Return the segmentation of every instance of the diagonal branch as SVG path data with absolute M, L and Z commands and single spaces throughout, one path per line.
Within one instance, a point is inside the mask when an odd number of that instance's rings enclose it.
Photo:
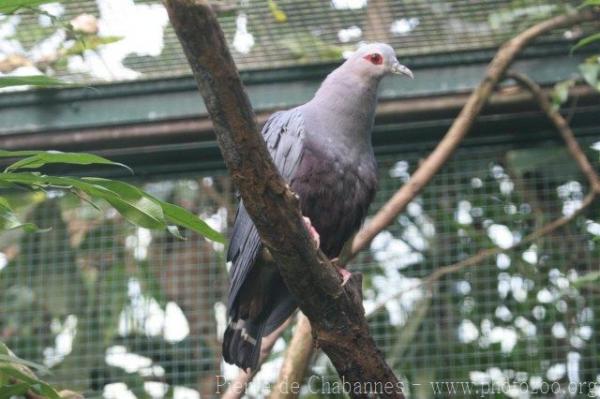
M 354 388 L 350 393 L 352 397 L 368 397 L 369 386 L 386 387 L 379 393 L 381 397 L 402 398 L 402 387 L 372 339 L 362 305 L 361 276 L 357 274 L 342 287 L 340 277 L 325 255 L 314 247 L 302 220 L 297 197 L 277 172 L 256 125 L 255 117 L 214 12 L 206 0 L 163 0 L 172 24 L 185 53 L 213 123 L 215 134 L 228 170 L 265 245 L 274 257 L 286 285 L 311 323 L 316 342 L 330 358 L 341 377 Z
M 552 105 L 547 96 L 543 91 L 540 86 L 524 74 L 513 71 L 509 71 L 506 75 L 506 77 L 514 80 L 531 93 L 546 116 L 553 124 L 561 136 L 565 143 L 570 154 L 573 158 L 590 185 L 590 190 L 600 194 L 600 178 L 587 158 L 577 141 L 574 134 L 567 121 Z
M 589 206 L 593 204 L 598 195 L 594 190 L 584 197 L 580 206 L 576 211 L 569 215 L 557 219 L 543 226 L 525 237 L 520 241 L 507 248 L 492 247 L 481 250 L 474 255 L 468 258 L 453 264 L 441 267 L 418 283 L 403 291 L 397 293 L 387 298 L 373 307 L 367 314 L 367 318 L 369 318 L 384 308 L 389 301 L 400 299 L 406 294 L 415 290 L 423 288 L 429 289 L 444 276 L 458 272 L 468 268 L 478 266 L 481 262 L 490 257 L 502 253 L 516 250 L 558 230 L 568 224 L 585 211 Z
M 527 245 L 564 227 L 585 211 L 600 195 L 600 178 L 578 143 L 572 130 L 563 116 L 553 107 L 548 98 L 539 85 L 525 75 L 514 71 L 510 71 L 505 74 L 506 78 L 514 80 L 531 93 L 545 115 L 552 123 L 563 139 L 571 156 L 588 182 L 590 192 L 585 196 L 577 210 L 571 214 L 555 219 L 529 234 L 519 241 L 507 248 L 494 247 L 481 250 L 473 256 L 453 264 L 439 268 L 424 279 L 418 284 L 389 298 L 384 302 L 377 304 L 369 313 L 367 317 L 369 317 L 385 307 L 387 301 L 400 298 L 408 292 L 424 287 L 430 288 L 444 276 L 461 271 L 467 268 L 476 266 L 486 259 L 497 254 L 522 248 Z
M 504 44 L 498 51 L 488 67 L 482 81 L 477 88 L 473 91 L 465 105 L 442 140 L 411 177 L 409 181 L 397 191 L 394 195 L 356 236 L 354 240 L 350 259 L 369 244 L 379 232 L 393 222 L 395 218 L 435 175 L 450 157 L 468 133 L 474 122 L 499 82 L 510 65 L 526 45 L 536 38 L 552 30 L 567 27 L 582 22 L 600 19 L 600 11 L 589 11 L 585 12 L 558 16 L 535 25 L 516 36 Z

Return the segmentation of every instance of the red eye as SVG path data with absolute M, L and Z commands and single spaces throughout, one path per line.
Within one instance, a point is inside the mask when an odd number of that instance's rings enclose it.
M 369 61 L 373 64 L 375 65 L 379 65 L 383 63 L 383 58 L 380 54 L 376 53 L 371 53 L 373 54 L 369 54 L 364 57 L 363 58 Z

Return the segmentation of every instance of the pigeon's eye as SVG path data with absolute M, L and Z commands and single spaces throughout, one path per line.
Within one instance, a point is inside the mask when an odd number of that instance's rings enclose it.
M 366 56 L 364 58 L 369 61 L 373 64 L 375 65 L 379 65 L 383 63 L 383 58 L 380 54 L 376 53 L 371 53 L 373 54 L 369 54 Z

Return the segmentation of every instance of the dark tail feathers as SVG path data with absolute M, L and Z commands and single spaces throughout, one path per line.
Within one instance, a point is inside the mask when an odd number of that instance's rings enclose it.
M 262 338 L 264 333 L 267 320 L 260 321 L 244 320 L 239 319 L 230 322 L 225 332 L 222 349 L 224 360 L 229 363 L 234 364 L 245 370 L 250 369 L 255 370 L 258 365 Z
M 245 320 L 239 319 L 232 319 L 229 324 L 225 332 L 222 347 L 224 360 L 231 364 L 235 364 L 239 367 L 245 370 L 249 368 L 253 370 L 257 369 L 259 360 L 262 338 L 268 335 L 278 328 L 293 313 L 297 306 L 295 301 L 285 288 L 277 291 L 277 293 L 271 302 L 277 304 L 265 313 L 266 317 Z M 229 314 L 237 315 L 237 311 Z

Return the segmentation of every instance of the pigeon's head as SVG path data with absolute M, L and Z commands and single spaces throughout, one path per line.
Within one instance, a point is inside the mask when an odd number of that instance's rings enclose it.
M 345 64 L 355 72 L 367 78 L 374 77 L 379 78 L 389 74 L 399 74 L 407 76 L 412 79 L 413 75 L 410 69 L 399 63 L 392 47 L 384 43 L 370 43 L 362 46 L 348 58 Z

